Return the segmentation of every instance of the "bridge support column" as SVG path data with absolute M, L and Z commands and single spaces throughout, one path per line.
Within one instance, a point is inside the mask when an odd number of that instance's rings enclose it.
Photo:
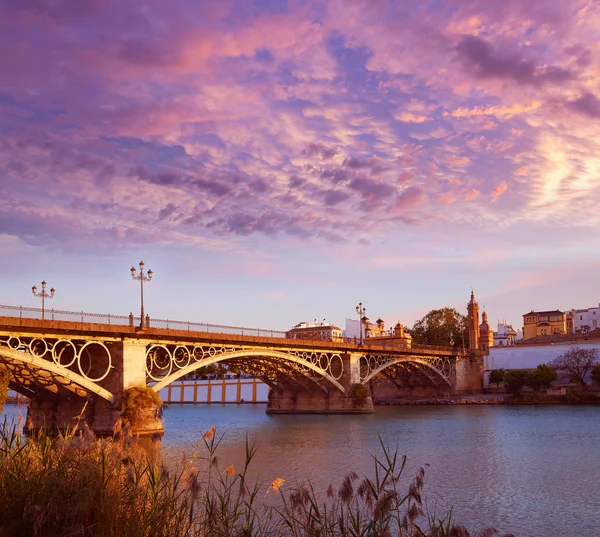
M 483 356 L 478 352 L 472 352 L 468 357 L 457 358 L 455 365 L 455 376 L 454 393 L 459 394 L 481 393 L 483 390 Z
M 96 434 L 102 436 L 109 436 L 113 434 L 114 426 L 122 413 L 110 403 L 104 399 L 84 398 L 74 395 L 63 397 L 37 397 L 30 400 L 28 408 L 25 432 L 29 434 L 41 429 L 51 433 L 74 431 L 76 426 L 79 430 L 88 427 Z
M 112 368 L 107 376 L 96 385 L 111 393 L 114 399 L 110 400 L 90 391 L 86 396 L 79 396 L 73 393 L 60 390 L 55 393 L 50 391 L 42 392 L 30 400 L 27 416 L 25 431 L 31 433 L 43 427 L 50 432 L 62 432 L 73 429 L 77 423 L 80 429 L 85 426 L 89 427 L 95 434 L 105 436 L 113 435 L 116 423 L 122 418 L 121 406 L 127 391 L 132 388 L 150 389 L 146 387 L 146 345 L 144 341 L 125 340 L 108 343 Z M 136 399 L 147 402 L 145 407 L 130 409 L 128 424 L 133 435 L 146 436 L 164 433 L 162 420 L 159 416 L 159 407 L 150 396 Z M 106 363 L 106 351 L 101 347 L 89 347 L 88 375 L 92 379 L 98 373 L 94 370 L 100 362 Z
M 359 364 L 360 354 L 348 353 L 342 355 L 344 370 L 343 374 L 339 381 L 346 391 L 341 391 L 336 387 L 324 380 L 320 383 L 327 389 L 326 393 L 318 387 L 310 388 L 302 387 L 280 386 L 278 390 L 270 388 L 266 414 L 354 414 L 373 413 L 374 409 L 369 387 L 359 383 L 360 371 Z

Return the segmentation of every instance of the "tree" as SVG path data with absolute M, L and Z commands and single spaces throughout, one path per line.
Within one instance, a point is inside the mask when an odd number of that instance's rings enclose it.
M 594 366 L 598 364 L 598 349 L 583 349 L 579 347 L 574 347 L 553 360 L 548 365 L 556 371 L 567 374 L 569 381 L 579 383 L 582 387 L 586 388 L 586 380 L 588 373 L 590 373 Z
M 421 319 L 415 322 L 413 328 L 409 331 L 413 339 L 413 343 L 422 344 L 444 346 L 453 346 L 458 347 L 463 345 L 463 336 L 465 347 L 468 347 L 467 317 L 459 313 L 453 308 L 446 307 L 441 309 L 432 310 Z
M 537 375 L 540 379 L 541 387 L 547 390 L 555 380 L 556 381 L 558 377 L 554 369 L 545 364 L 541 364 L 537 366 L 535 371 Z
M 506 391 L 510 394 L 516 396 L 520 395 L 522 388 L 527 384 L 528 376 L 527 371 L 515 369 L 506 371 L 504 377 L 504 383 Z
M 528 386 L 536 393 L 542 388 L 547 389 L 551 386 L 552 382 L 558 378 L 555 370 L 545 364 L 539 364 L 536 369 L 528 371 L 527 374 L 526 385 Z
M 496 387 L 499 388 L 499 384 L 504 381 L 505 370 L 503 369 L 494 369 L 489 373 L 488 382 L 496 384 Z
M 596 364 L 592 369 L 591 374 L 591 378 L 594 383 L 600 384 L 600 364 Z

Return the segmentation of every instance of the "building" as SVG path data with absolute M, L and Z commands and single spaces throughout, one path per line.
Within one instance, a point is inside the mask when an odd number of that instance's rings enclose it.
M 488 322 L 487 313 L 483 310 L 482 317 L 482 322 L 479 327 L 479 350 L 484 354 L 489 354 L 490 348 L 494 346 L 494 334 Z
M 571 332 L 577 334 L 584 334 L 596 329 L 599 327 L 600 313 L 600 307 L 591 307 L 593 308 L 581 309 L 574 309 L 569 311 L 568 313 L 572 318 L 572 328 Z
M 365 338 L 372 338 L 386 336 L 390 335 L 386 331 L 384 322 L 380 317 L 375 323 L 371 323 L 365 315 L 362 319 L 364 328 L 364 332 Z
M 383 322 L 380 318 L 377 322 L 378 330 L 369 331 L 368 342 L 378 344 L 385 345 L 400 346 L 410 348 L 412 345 L 412 337 L 409 333 L 405 333 L 403 325 L 399 322 L 395 325 L 394 329 L 386 331 L 385 330 Z
M 511 325 L 508 325 L 505 320 L 503 323 L 499 322 L 498 323 L 496 332 L 494 332 L 494 346 L 509 345 L 515 344 L 518 338 L 518 334 Z
M 567 334 L 567 314 L 558 310 L 536 312 L 532 311 L 523 315 L 523 339 L 525 340 L 537 336 L 557 334 Z
M 469 348 L 472 350 L 479 350 L 479 331 L 480 327 L 479 318 L 479 307 L 472 290 L 470 302 L 467 305 L 468 316 L 467 320 L 469 333 Z
M 302 322 L 297 324 L 290 330 L 286 332 L 286 337 L 290 339 L 318 340 L 325 341 L 344 341 L 342 330 L 339 327 L 332 325 L 324 320 L 320 322 L 315 321 L 311 322 Z

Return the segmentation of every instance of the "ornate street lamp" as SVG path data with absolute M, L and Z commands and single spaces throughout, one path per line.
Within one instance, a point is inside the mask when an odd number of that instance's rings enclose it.
M 136 268 L 132 266 L 131 270 L 130 268 L 132 279 L 140 281 L 141 303 L 141 313 L 140 328 L 143 329 L 145 321 L 144 314 L 144 294 L 143 287 L 144 281 L 151 281 L 153 274 L 153 270 L 148 270 L 146 276 L 144 273 L 145 262 L 140 261 L 139 266 L 139 274 L 137 274 Z
M 55 289 L 51 288 L 49 294 L 46 290 L 46 282 L 45 280 L 41 282 L 42 288 L 40 292 L 41 293 L 37 293 L 37 289 L 36 285 L 32 286 L 32 291 L 33 295 L 37 297 L 41 297 L 42 301 L 42 320 L 44 320 L 45 312 L 45 298 L 53 298 L 55 293 Z
M 357 307 L 356 305 L 356 311 L 359 317 L 360 342 L 361 347 L 363 344 L 363 317 L 365 316 L 366 312 L 366 307 L 364 307 L 361 301 Z

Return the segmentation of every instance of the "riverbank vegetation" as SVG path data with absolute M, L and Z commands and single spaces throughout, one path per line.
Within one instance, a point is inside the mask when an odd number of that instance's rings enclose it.
M 291 483 L 284 477 L 277 477 L 267 484 L 252 483 L 247 473 L 257 448 L 247 440 L 243 468 L 221 464 L 217 455 L 219 439 L 214 428 L 207 431 L 191 457 L 183 461 L 179 469 L 172 472 L 140 448 L 130 436 L 123 434 L 118 438 L 98 439 L 86 428 L 53 438 L 42 431 L 27 439 L 20 435 L 16 426 L 5 422 L 0 428 L 0 534 L 4 537 L 22 536 L 141 537 L 338 537 L 396 536 L 403 537 L 461 537 L 498 535 L 493 529 L 470 534 L 464 527 L 453 523 L 450 515 L 440 518 L 425 512 L 422 498 L 425 472 L 422 468 L 408 483 L 403 474 L 406 459 L 382 445 L 382 457 L 374 459 L 373 477 L 360 478 L 351 471 L 337 489 L 331 486 L 321 494 L 308 483 Z
M 0 364 L 0 413 L 2 410 L 3 406 L 6 401 L 8 392 L 8 387 L 10 378 L 10 374 L 8 370 L 4 365 Z

